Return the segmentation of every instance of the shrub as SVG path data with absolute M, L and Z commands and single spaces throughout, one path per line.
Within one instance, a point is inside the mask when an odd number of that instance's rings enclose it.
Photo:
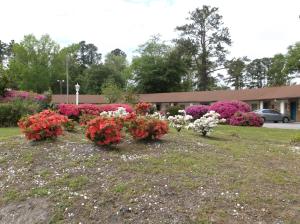
M 71 132 L 75 131 L 76 122 L 74 120 L 70 119 L 68 119 L 68 121 L 64 123 L 63 124 L 64 129 L 69 132 Z
M 213 131 L 213 128 L 217 126 L 217 124 L 224 122 L 225 122 L 225 119 L 220 119 L 220 114 L 219 114 L 214 111 L 211 111 L 207 113 L 200 118 L 196 120 L 192 123 L 188 125 L 189 130 L 190 129 L 193 129 L 194 131 L 199 133 L 205 136 Z
M 126 104 L 102 104 L 104 105 L 99 105 L 100 111 L 100 112 L 107 111 L 114 111 L 118 110 L 119 107 L 121 107 L 125 108 L 126 112 L 130 113 L 133 112 L 133 108 L 130 105 Z
M 6 90 L 4 96 L 0 98 L 0 99 L 2 102 L 6 102 L 18 100 L 29 100 L 38 102 L 42 102 L 47 101 L 47 97 L 44 95 L 31 92 L 22 91 L 10 90 Z
M 99 106 L 94 104 L 79 104 L 77 107 L 79 111 L 80 114 L 98 115 L 100 114 L 101 110 Z M 76 105 L 75 106 L 76 108 Z
M 260 116 L 254 113 L 250 112 L 237 112 L 230 118 L 229 123 L 230 125 L 239 126 L 251 126 L 260 127 L 263 125 L 264 121 Z
M 209 106 L 207 105 L 194 105 L 189 107 L 185 110 L 187 115 L 189 115 L 193 117 L 193 119 L 198 119 L 200 118 L 209 111 Z
M 221 118 L 227 119 L 226 120 L 228 124 L 230 119 L 236 112 L 250 112 L 250 106 L 246 103 L 239 101 L 218 101 L 220 102 L 213 103 L 208 109 L 216 112 L 220 114 Z
M 40 105 L 36 102 L 35 102 L 28 100 L 15 100 L 8 102 L 4 103 L 0 103 L 0 127 L 17 126 L 18 121 L 24 116 L 27 115 L 31 115 L 36 113 L 40 111 Z
M 168 119 L 170 121 L 170 125 L 175 128 L 179 133 L 180 131 L 183 127 L 184 127 L 188 125 L 193 118 L 192 116 L 188 115 L 187 116 L 184 110 L 182 111 L 179 110 L 179 112 L 182 112 L 182 116 L 181 114 L 173 116 L 169 116 Z
M 110 117 L 98 117 L 87 123 L 86 137 L 97 144 L 98 145 L 105 145 L 116 144 L 120 142 L 121 140 L 121 133 L 122 127 L 120 123 L 116 122 L 114 118 Z
M 80 114 L 79 120 L 79 124 L 82 126 L 86 126 L 88 122 L 96 118 L 97 117 L 96 115 L 88 114 L 82 114 L 81 116 Z
M 184 109 L 184 106 L 176 105 L 177 106 L 172 106 L 167 109 L 166 112 L 167 116 L 173 116 L 178 115 L 180 110 Z
M 150 113 L 151 109 L 154 106 L 150 103 L 144 102 L 139 102 L 141 103 L 137 103 L 135 106 L 135 110 L 136 114 L 142 115 L 146 115 L 146 114 Z
M 61 115 L 49 110 L 45 110 L 41 112 L 40 113 L 29 116 L 23 117 L 18 123 L 18 125 L 28 140 L 33 140 L 35 141 L 42 140 L 50 138 L 54 138 L 58 136 L 63 134 L 62 125 L 64 123 L 68 121 L 68 117 Z
M 146 139 L 150 140 L 151 139 L 155 139 L 153 140 L 159 139 L 168 132 L 168 125 L 167 121 L 160 120 L 155 118 L 143 116 L 139 116 L 130 122 L 128 129 L 129 133 L 136 139 Z
M 74 104 L 59 104 L 58 106 L 58 110 L 60 114 L 67 116 L 70 118 L 78 119 L 77 118 L 79 117 L 80 113 L 78 107 Z

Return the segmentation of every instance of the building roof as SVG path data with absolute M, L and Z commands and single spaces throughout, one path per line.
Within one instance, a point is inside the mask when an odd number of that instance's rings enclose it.
M 249 101 L 258 100 L 279 99 L 296 98 L 300 98 L 300 85 L 294 85 L 292 86 L 271 87 L 265 88 L 253 89 L 231 90 L 202 91 L 188 92 L 178 92 L 164 93 L 142 94 L 139 95 L 140 101 L 146 102 L 157 103 L 177 103 L 200 102 L 210 102 L 228 100 L 234 100 Z M 100 95 L 79 95 L 79 103 L 87 103 L 100 104 L 105 103 L 104 97 Z M 53 95 L 52 103 L 66 103 L 66 95 Z M 75 95 L 69 95 L 69 103 L 75 103 Z

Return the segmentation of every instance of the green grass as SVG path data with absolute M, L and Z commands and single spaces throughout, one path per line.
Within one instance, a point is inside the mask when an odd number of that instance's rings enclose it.
M 219 126 L 210 136 L 204 137 L 191 131 L 183 130 L 179 133 L 172 129 L 161 141 L 155 142 L 134 141 L 127 136 L 127 141 L 113 148 L 94 147 L 91 143 L 86 141 L 83 133 L 68 133 L 54 141 L 40 142 L 33 144 L 22 138 L 13 141 L 4 139 L 0 152 L 0 164 L 3 168 L 3 184 L 8 187 L 0 189 L 1 206 L 27 198 L 44 197 L 50 204 L 52 213 L 50 223 L 74 223 L 82 220 L 86 222 L 105 223 L 121 222 L 128 223 L 138 223 L 148 219 L 155 223 L 169 223 L 175 220 L 179 223 L 255 223 L 259 221 L 272 224 L 280 219 L 285 223 L 293 223 L 297 218 L 300 206 L 299 194 L 300 184 L 300 155 L 291 150 L 291 141 L 299 131 L 293 130 L 241 127 Z M 10 167 L 14 170 L 14 177 L 10 178 L 11 174 Z M 237 211 L 239 215 L 233 215 L 233 210 Z M 74 213 L 74 217 L 69 217 L 68 213 Z M 243 209 L 237 207 L 237 204 L 243 205 Z M 38 186 L 34 180 L 43 184 Z M 26 170 L 19 173 L 15 170 Z
M 0 128 L 0 140 L 2 139 L 6 139 L 6 138 L 18 135 L 22 134 L 21 133 L 19 129 L 20 128 L 15 128 L 16 127 L 12 128 Z

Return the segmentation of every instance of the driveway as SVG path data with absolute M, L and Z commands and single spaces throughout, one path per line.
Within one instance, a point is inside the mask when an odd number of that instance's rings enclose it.
M 298 122 L 294 122 L 292 123 L 264 123 L 263 127 L 269 128 L 273 128 L 288 129 L 300 129 L 300 123 Z

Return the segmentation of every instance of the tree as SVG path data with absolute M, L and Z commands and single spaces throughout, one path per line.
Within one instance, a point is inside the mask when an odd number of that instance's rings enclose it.
M 0 66 L 0 96 L 3 96 L 8 85 L 8 79 L 6 73 L 6 72 L 3 67 L 1 63 Z
M 263 58 L 261 59 L 256 59 L 249 63 L 246 67 L 246 86 L 249 88 L 261 88 L 267 86 L 268 75 L 271 64 L 271 58 Z
M 125 52 L 118 48 L 117 48 L 113 50 L 109 53 L 114 55 L 117 56 L 121 56 L 126 58 L 127 56 Z
M 181 60 L 181 56 L 180 52 L 173 48 L 160 41 L 159 37 L 155 36 L 150 40 L 140 47 L 138 51 L 141 55 L 134 58 L 131 65 L 131 69 L 133 73 L 137 91 L 141 93 L 151 93 L 164 92 L 181 91 L 182 89 L 181 83 L 185 70 L 184 64 Z
M 41 93 L 49 89 L 50 86 L 51 68 L 53 60 L 56 54 L 58 54 L 59 46 L 56 42 L 51 39 L 49 35 L 43 35 L 39 40 L 33 35 L 26 35 L 23 40 L 19 43 L 13 45 L 13 56 L 9 63 L 9 71 L 8 69 L 9 79 L 13 82 L 12 86 L 19 89 L 32 91 Z
M 186 50 L 186 54 L 190 56 L 192 60 L 192 65 L 196 74 L 197 82 L 197 90 L 209 90 L 213 85 L 212 75 L 214 72 L 224 68 L 224 63 L 228 52 L 225 47 L 231 45 L 231 41 L 228 28 L 223 26 L 222 17 L 218 12 L 218 8 L 204 5 L 202 9 L 198 8 L 194 11 L 190 13 L 189 21 L 192 21 L 185 25 L 177 27 L 176 29 L 181 32 L 181 38 L 175 41 L 180 45 L 183 45 Z
M 293 74 L 300 73 L 300 42 L 295 43 L 295 44 L 288 47 L 288 51 L 286 57 L 286 65 L 285 69 L 287 73 Z
M 108 103 L 112 103 L 121 102 L 122 100 L 122 95 L 123 93 L 122 88 L 121 88 L 112 80 L 108 80 L 102 85 L 101 90 L 102 94 Z
M 286 68 L 285 70 L 286 62 L 286 57 L 282 54 L 278 54 L 271 58 L 271 64 L 268 73 L 268 86 L 278 86 L 287 85 L 291 79 L 291 76 L 288 74 Z
M 226 80 L 227 83 L 233 86 L 236 90 L 245 87 L 245 74 L 246 62 L 249 61 L 246 57 L 242 57 L 244 58 L 234 58 L 226 62 L 226 66 L 228 75 L 229 76 Z

